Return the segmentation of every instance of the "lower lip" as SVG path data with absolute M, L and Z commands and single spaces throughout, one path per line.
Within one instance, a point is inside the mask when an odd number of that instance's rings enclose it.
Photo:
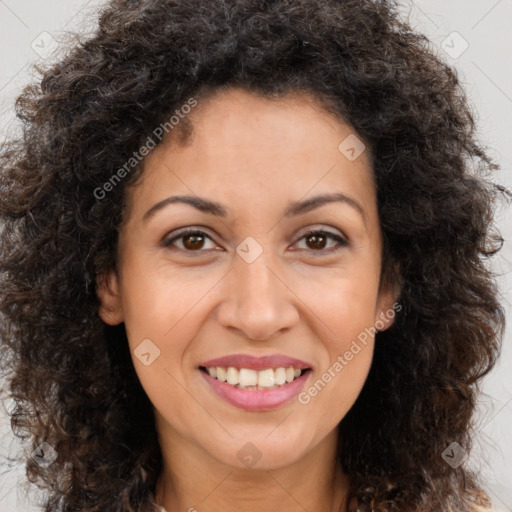
M 300 393 L 311 372 L 310 369 L 291 382 L 274 389 L 264 390 L 246 390 L 234 387 L 211 376 L 203 370 L 199 370 L 207 382 L 216 393 L 227 402 L 236 407 L 249 411 L 262 411 L 275 409 L 281 406 Z

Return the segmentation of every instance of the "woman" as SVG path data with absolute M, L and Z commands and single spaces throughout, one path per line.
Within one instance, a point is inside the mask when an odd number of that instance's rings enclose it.
M 17 99 L 18 114 L 25 123 L 24 139 L 8 143 L 1 152 L 2 280 L 2 336 L 4 368 L 11 368 L 9 394 L 18 402 L 12 417 L 14 430 L 31 436 L 34 450 L 27 462 L 27 476 L 49 492 L 44 510 L 119 511 L 180 510 L 395 511 L 475 511 L 491 506 L 477 476 L 467 468 L 478 382 L 492 368 L 499 354 L 504 314 L 484 259 L 498 250 L 500 238 L 493 233 L 493 203 L 500 189 L 484 178 L 497 168 L 474 137 L 472 116 L 455 73 L 428 50 L 427 41 L 399 19 L 395 4 L 382 1 L 153 1 L 115 0 L 103 11 L 95 37 L 75 47 Z

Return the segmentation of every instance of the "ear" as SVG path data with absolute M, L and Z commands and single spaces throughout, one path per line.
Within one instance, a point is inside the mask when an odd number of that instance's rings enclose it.
M 396 264 L 388 271 L 383 273 L 377 303 L 375 321 L 375 326 L 378 331 L 384 331 L 393 325 L 395 316 L 403 307 L 398 301 L 401 290 L 401 283 L 399 270 Z
M 119 286 L 118 277 L 114 269 L 97 277 L 96 284 L 96 292 L 100 302 L 98 313 L 100 317 L 106 324 L 114 326 L 119 324 L 125 320 L 122 311 L 121 296 L 119 292 Z

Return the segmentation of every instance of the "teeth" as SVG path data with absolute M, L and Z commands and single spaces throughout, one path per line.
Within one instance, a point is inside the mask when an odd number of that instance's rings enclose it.
M 274 372 L 274 377 L 276 386 L 277 385 L 282 385 L 286 383 L 286 372 L 285 368 L 280 367 L 282 368 L 277 368 Z
M 235 385 L 239 383 L 239 374 L 238 370 L 230 366 L 227 370 L 227 383 L 233 385 Z
M 239 384 L 244 387 L 249 386 L 254 386 L 258 385 L 258 372 L 254 370 L 242 368 L 239 372 Z
M 274 371 L 273 369 L 266 369 L 268 370 L 263 370 L 258 372 L 258 385 L 261 387 L 269 388 L 273 387 L 275 382 Z
M 216 367 L 216 378 L 222 382 L 225 382 L 227 377 L 225 368 L 221 367 Z
M 301 370 L 291 367 L 286 368 L 282 367 L 274 369 L 271 368 L 258 371 L 253 369 L 228 367 L 210 367 L 206 369 L 211 377 L 227 383 L 238 388 L 247 389 L 272 389 L 291 382 L 301 375 Z

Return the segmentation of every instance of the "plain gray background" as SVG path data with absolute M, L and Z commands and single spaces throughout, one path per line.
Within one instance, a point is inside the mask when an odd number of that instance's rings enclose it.
M 457 69 L 473 104 L 481 138 L 503 167 L 497 180 L 512 189 L 512 0 L 402 0 L 403 15 L 408 17 L 414 27 L 429 37 L 436 52 Z M 18 130 L 14 117 L 13 103 L 22 86 L 32 81 L 35 75 L 31 68 L 33 64 L 56 60 L 59 56 L 58 42 L 65 40 L 75 31 L 85 35 L 95 29 L 96 11 L 106 2 L 99 0 L 0 0 L 0 121 L 1 137 Z M 512 330 L 507 324 L 501 362 L 484 381 L 478 416 L 479 434 L 471 460 L 473 467 L 485 476 L 488 491 L 495 502 L 498 511 L 512 511 L 512 376 Z M 21 445 L 15 440 L 5 416 L 0 416 L 0 512 L 23 512 L 41 510 L 35 503 L 37 496 L 33 488 L 29 493 L 24 482 L 24 468 L 19 466 L 7 467 L 5 457 L 21 449 Z M 502 299 L 507 311 L 507 321 L 511 320 L 512 286 L 512 209 L 501 208 L 498 224 L 506 241 L 503 249 L 492 263 L 492 268 L 501 275 L 499 280 Z

